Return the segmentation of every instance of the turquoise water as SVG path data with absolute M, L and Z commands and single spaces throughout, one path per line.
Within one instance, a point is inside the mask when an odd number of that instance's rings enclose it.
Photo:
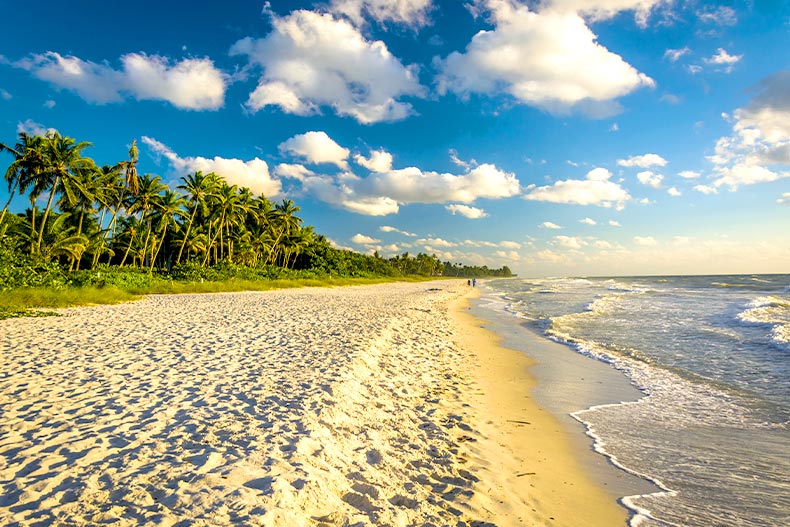
M 623 498 L 623 503 L 633 511 L 632 526 L 775 527 L 790 525 L 790 275 L 765 275 L 757 276 L 719 276 L 520 280 L 495 280 L 487 283 L 505 311 L 552 339 L 562 342 L 623 372 L 646 397 L 635 403 L 605 405 L 584 410 L 573 415 L 588 427 L 588 433 L 596 439 L 596 449 L 624 469 L 656 483 L 663 492 Z

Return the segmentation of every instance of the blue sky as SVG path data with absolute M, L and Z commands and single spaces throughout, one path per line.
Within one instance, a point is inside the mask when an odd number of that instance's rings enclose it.
M 790 262 L 790 9 L 785 1 L 722 2 L 647 0 L 471 0 L 463 3 L 432 0 L 329 0 L 325 2 L 255 1 L 177 3 L 141 1 L 130 5 L 88 0 L 41 3 L 38 9 L 6 8 L 0 42 L 0 141 L 13 144 L 19 131 L 55 130 L 95 145 L 86 152 L 102 165 L 123 160 L 133 137 L 141 147 L 140 171 L 160 175 L 175 188 L 179 177 L 196 170 L 219 172 L 228 180 L 274 199 L 294 198 L 305 221 L 339 246 L 384 254 L 428 252 L 447 260 L 509 267 L 523 276 L 789 272 Z

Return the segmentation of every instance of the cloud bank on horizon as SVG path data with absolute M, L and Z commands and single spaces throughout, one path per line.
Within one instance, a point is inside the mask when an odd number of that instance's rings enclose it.
M 326 234 L 365 251 L 433 250 L 447 258 L 495 265 L 501 261 L 524 272 L 581 271 L 613 273 L 640 265 L 675 271 L 683 259 L 689 272 L 702 272 L 712 257 L 762 248 L 774 269 L 790 264 L 790 250 L 770 245 L 771 236 L 788 231 L 790 160 L 790 70 L 779 48 L 750 47 L 743 19 L 786 44 L 789 15 L 701 1 L 682 4 L 668 0 L 478 0 L 451 8 L 433 0 L 333 0 L 291 11 L 287 2 L 262 2 L 256 30 L 234 28 L 218 46 L 203 45 L 194 55 L 186 31 L 180 54 L 130 38 L 124 52 L 102 56 L 100 50 L 70 46 L 29 47 L 24 54 L 0 47 L 0 67 L 20 82 L 39 82 L 48 98 L 13 115 L 17 130 L 41 133 L 52 125 L 46 116 L 75 105 L 67 96 L 83 100 L 82 113 L 123 112 L 142 104 L 157 104 L 172 120 L 183 114 L 196 123 L 202 114 L 248 131 L 232 140 L 256 145 L 258 156 L 225 145 L 179 140 L 175 122 L 157 121 L 130 130 L 147 148 L 150 161 L 173 181 L 196 170 L 219 173 L 229 182 L 275 199 L 291 196 L 316 202 L 331 231 Z M 770 226 L 770 234 L 757 241 L 723 218 L 737 207 L 760 211 L 751 231 Z M 23 89 L 0 80 L 0 105 L 16 104 L 26 96 Z M 274 129 L 264 147 L 257 147 L 255 123 Z M 448 130 L 427 137 L 420 128 L 444 120 Z M 773 70 L 757 52 L 778 54 Z M 713 215 L 725 223 L 717 234 L 708 221 Z M 656 134 L 664 125 L 687 135 Z M 469 228 L 478 234 L 475 241 L 464 236 Z

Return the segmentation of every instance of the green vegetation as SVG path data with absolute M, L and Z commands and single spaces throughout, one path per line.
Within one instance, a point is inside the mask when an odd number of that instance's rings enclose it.
M 313 285 L 335 285 L 410 278 L 450 276 L 457 277 L 512 276 L 507 266 L 497 270 L 442 262 L 434 255 L 406 253 L 390 258 L 338 249 L 296 215 L 301 209 L 288 199 L 277 203 L 226 182 L 219 174 L 198 172 L 182 177 L 176 190 L 171 189 L 157 176 L 137 173 L 138 150 L 133 140 L 126 161 L 100 167 L 82 152 L 92 145 L 52 132 L 42 137 L 21 132 L 15 146 L 0 144 L 0 150 L 14 157 L 5 173 L 10 196 L 0 215 L 0 286 L 4 299 L 0 301 L 0 317 L 17 316 L 27 308 L 42 308 L 91 303 L 111 303 L 129 300 L 146 293 L 213 292 Z M 26 195 L 31 206 L 22 214 L 8 212 L 14 196 Z

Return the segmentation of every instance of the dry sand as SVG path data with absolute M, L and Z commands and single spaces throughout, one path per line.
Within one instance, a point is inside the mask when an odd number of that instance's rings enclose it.
M 557 421 L 532 403 L 525 356 L 496 346 L 492 336 L 462 310 L 470 289 L 455 282 L 434 283 L 204 295 L 152 296 L 136 303 L 62 310 L 64 317 L 0 320 L 0 526 L 165 525 L 388 526 L 625 525 L 625 512 L 591 484 L 576 463 Z

